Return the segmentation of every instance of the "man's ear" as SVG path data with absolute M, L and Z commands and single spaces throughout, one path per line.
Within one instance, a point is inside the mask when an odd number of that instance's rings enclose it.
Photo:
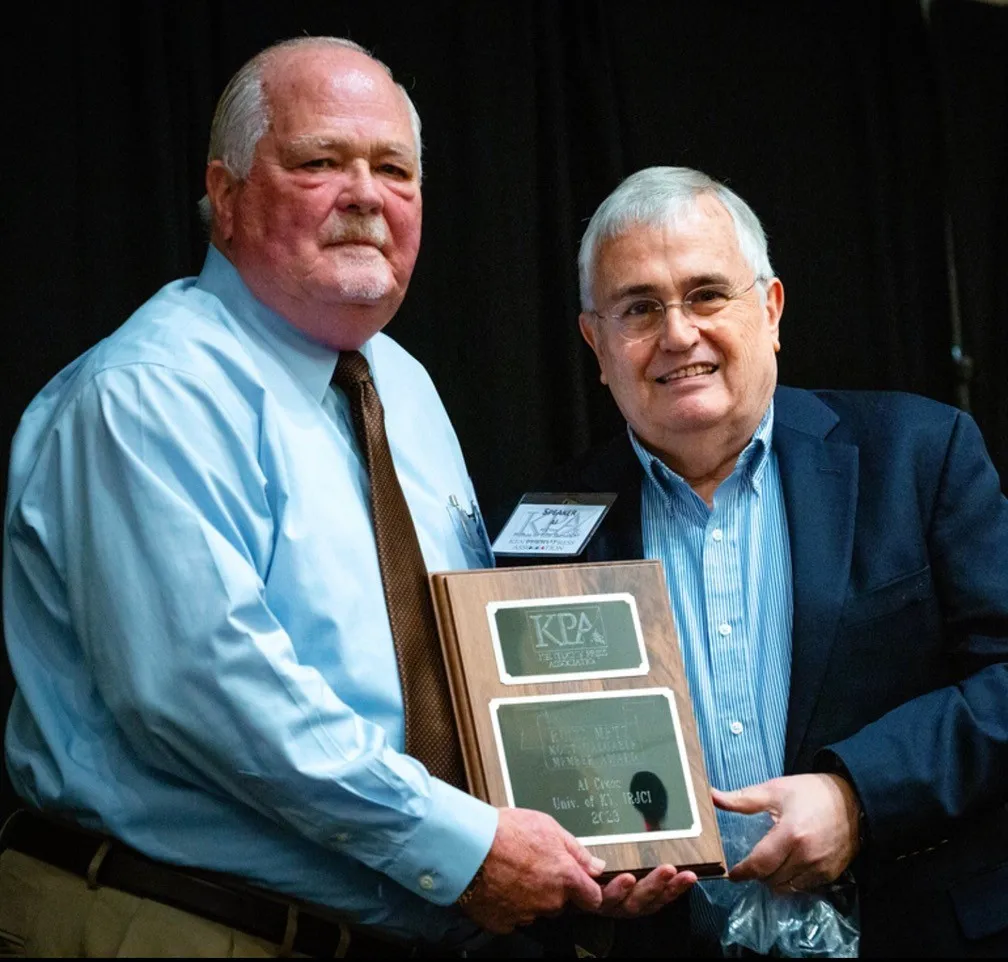
M 766 299 L 764 307 L 767 322 L 773 339 L 774 351 L 779 353 L 780 347 L 780 323 L 784 305 L 784 289 L 780 280 L 775 277 L 768 282 L 766 290 Z
M 206 171 L 205 178 L 206 193 L 213 211 L 213 221 L 216 235 L 225 242 L 230 241 L 234 231 L 234 207 L 240 183 L 220 159 L 209 161 Z
M 600 332 L 595 324 L 595 315 L 583 311 L 579 316 L 578 322 L 580 331 L 584 339 L 592 349 L 598 361 L 600 369 L 600 379 L 603 384 L 607 384 L 607 380 L 603 358 Z

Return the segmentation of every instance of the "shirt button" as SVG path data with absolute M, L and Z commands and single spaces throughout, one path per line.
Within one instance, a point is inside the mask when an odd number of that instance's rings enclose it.
M 731 634 L 732 629 L 730 624 L 726 623 L 722 623 L 718 628 L 718 630 L 721 635 L 726 637 Z
M 718 542 L 722 541 L 723 533 L 721 528 L 716 528 L 712 531 L 711 536 L 714 541 Z
M 435 881 L 432 875 L 428 874 L 424 874 L 419 877 L 419 886 L 427 892 L 435 888 Z
M 732 721 L 729 727 L 732 734 L 736 735 L 740 735 L 744 730 L 743 724 L 739 721 Z

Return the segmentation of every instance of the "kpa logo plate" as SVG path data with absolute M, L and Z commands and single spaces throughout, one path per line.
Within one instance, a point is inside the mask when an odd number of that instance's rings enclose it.
M 647 674 L 648 664 L 635 599 L 629 593 L 491 602 L 486 607 L 502 684 L 512 684 L 600 677 L 618 677 Z

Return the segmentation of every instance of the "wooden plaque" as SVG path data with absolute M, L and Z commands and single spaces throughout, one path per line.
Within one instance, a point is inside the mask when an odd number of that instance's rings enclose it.
M 567 564 L 433 573 L 430 581 L 471 793 L 495 806 L 535 808 L 553 816 L 607 863 L 605 877 L 629 870 L 640 876 L 664 862 L 708 878 L 725 875 L 726 865 L 662 568 L 658 560 L 589 564 Z

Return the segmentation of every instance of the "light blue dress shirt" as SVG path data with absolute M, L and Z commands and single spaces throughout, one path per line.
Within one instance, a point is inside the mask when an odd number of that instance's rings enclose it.
M 116 836 L 157 859 L 239 874 L 254 883 L 346 911 L 361 922 L 432 940 L 473 931 L 451 904 L 485 858 L 497 826 L 495 809 L 429 776 L 421 764 L 405 755 L 401 692 L 370 520 L 367 477 L 343 394 L 328 386 L 338 355 L 309 340 L 255 299 L 227 260 L 211 247 L 201 276 L 168 284 L 111 335 L 57 375 L 26 410 L 13 443 L 5 524 L 3 589 L 6 639 L 17 685 L 5 742 L 12 784 L 26 800 Z M 423 367 L 381 333 L 364 346 L 383 405 L 393 456 L 429 571 L 491 565 L 471 486 L 453 428 Z
M 643 556 L 663 561 L 669 585 L 671 603 L 710 783 L 721 790 L 735 790 L 782 775 L 791 661 L 793 591 L 787 522 L 777 459 L 772 447 L 773 402 L 730 475 L 717 487 L 711 509 L 680 476 L 646 451 L 631 431 L 631 442 L 644 470 L 641 505 Z M 753 833 L 745 826 L 749 816 L 716 812 L 730 865 L 746 852 L 736 841 Z M 720 919 L 697 899 L 699 928 L 711 934 L 720 930 Z M 716 901 L 731 900 L 731 882 L 710 881 L 701 885 Z

